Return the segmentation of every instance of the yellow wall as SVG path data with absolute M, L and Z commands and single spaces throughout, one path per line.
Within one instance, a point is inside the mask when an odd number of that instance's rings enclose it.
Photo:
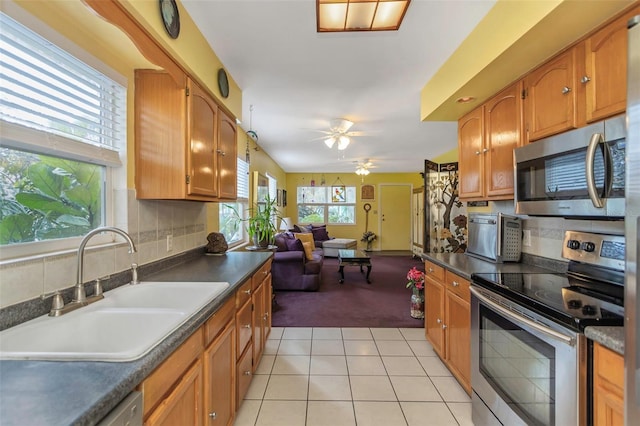
M 424 184 L 420 173 L 377 173 L 373 172 L 363 179 L 354 173 L 330 173 L 324 174 L 325 186 L 340 185 L 355 186 L 357 190 L 356 205 L 356 225 L 327 225 L 328 232 L 331 237 L 342 238 L 352 238 L 358 240 L 359 248 L 364 248 L 365 244 L 359 241 L 365 231 L 365 212 L 363 207 L 366 202 L 370 203 L 373 209 L 369 212 L 368 229 L 378 235 L 380 234 L 378 217 L 380 184 L 391 184 L 395 183 L 410 184 L 416 189 Z M 293 224 L 297 223 L 296 191 L 298 186 L 310 186 L 311 178 L 315 180 L 316 186 L 321 186 L 322 173 L 288 173 L 287 178 L 287 206 L 284 214 L 292 218 Z M 376 199 L 361 201 L 360 192 L 362 185 L 373 185 L 375 189 L 374 195 Z M 410 209 L 410 204 L 391 207 L 398 209 Z

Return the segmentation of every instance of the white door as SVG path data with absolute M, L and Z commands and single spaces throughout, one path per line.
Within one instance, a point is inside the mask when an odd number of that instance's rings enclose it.
M 380 187 L 380 248 L 382 250 L 411 250 L 412 212 L 411 206 L 412 196 L 412 186 L 409 184 L 381 184 Z

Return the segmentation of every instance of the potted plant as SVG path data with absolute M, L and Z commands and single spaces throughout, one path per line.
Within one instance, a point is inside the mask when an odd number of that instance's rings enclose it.
M 377 238 L 376 234 L 371 231 L 367 231 L 363 233 L 361 240 L 361 241 L 366 243 L 367 245 L 366 251 L 371 251 L 371 246 L 373 241 Z
M 256 247 L 266 248 L 271 244 L 273 244 L 275 235 L 278 231 L 273 221 L 279 217 L 276 205 L 277 200 L 271 198 L 267 195 L 262 202 L 257 203 L 255 206 L 249 209 L 249 217 L 245 219 L 241 218 L 237 211 L 230 206 L 233 210 L 238 220 L 247 223 L 246 228 L 250 239 Z

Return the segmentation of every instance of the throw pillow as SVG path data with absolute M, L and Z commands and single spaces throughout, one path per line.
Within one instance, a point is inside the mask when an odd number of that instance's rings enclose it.
M 294 233 L 295 238 L 296 238 L 300 239 L 304 244 L 304 242 L 308 242 L 312 244 L 312 247 L 315 243 L 314 238 L 312 233 Z
M 312 229 L 312 233 L 315 241 L 326 241 L 330 239 L 330 238 L 326 230 L 326 227 L 315 227 Z
M 298 239 L 286 239 L 286 243 L 288 251 L 304 251 L 304 248 L 302 242 Z
M 309 260 L 313 260 L 313 251 L 315 246 L 314 243 L 307 242 L 303 242 L 302 244 L 304 248 L 305 255 L 308 261 Z
M 291 240 L 293 238 L 288 237 L 285 233 L 280 233 L 275 235 L 275 244 L 277 247 L 277 251 L 280 252 L 288 251 L 287 242 L 287 240 Z
M 294 232 L 297 233 L 311 233 L 312 231 L 312 225 L 301 225 L 295 224 L 294 227 Z

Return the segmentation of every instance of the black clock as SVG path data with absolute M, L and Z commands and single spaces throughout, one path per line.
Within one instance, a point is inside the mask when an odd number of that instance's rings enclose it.
M 180 20 L 178 8 L 175 0 L 159 0 L 159 4 L 161 17 L 165 28 L 168 34 L 172 39 L 176 39 L 179 35 L 180 31 Z
M 220 92 L 220 93 L 223 98 L 227 98 L 229 95 L 229 84 L 227 74 L 223 67 L 218 70 L 218 85 Z

